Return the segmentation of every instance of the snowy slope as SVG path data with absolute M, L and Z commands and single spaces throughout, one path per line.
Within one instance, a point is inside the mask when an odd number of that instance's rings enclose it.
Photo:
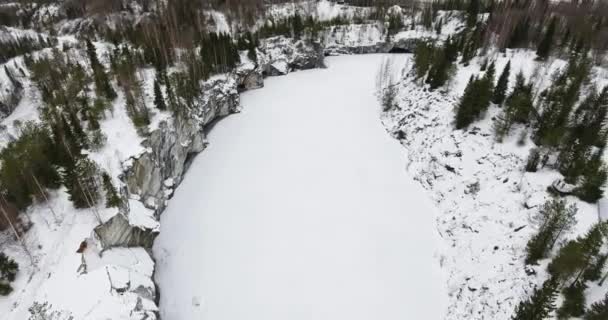
M 491 118 L 498 114 L 499 108 L 491 107 L 484 119 L 473 124 L 469 130 L 453 130 L 454 108 L 470 76 L 479 72 L 480 61 L 474 61 L 467 67 L 461 67 L 446 92 L 431 91 L 415 82 L 411 77 L 404 78 L 399 85 L 398 107 L 383 115 L 383 122 L 407 150 L 407 170 L 429 193 L 440 213 L 436 221 L 441 236 L 448 247 L 442 260 L 448 276 L 449 305 L 446 319 L 511 319 L 513 310 L 520 300 L 526 297 L 534 286 L 543 282 L 546 263 L 526 270 L 524 262 L 525 244 L 537 229 L 531 218 L 549 196 L 545 188 L 562 175 L 553 170 L 545 169 L 530 174 L 523 170 L 530 148 L 534 146 L 529 138 L 524 139 L 526 145 L 520 146 L 517 141 L 524 129 L 518 128 L 502 144 L 494 141 Z M 550 84 L 550 75 L 566 64 L 563 60 L 556 60 L 542 64 L 535 61 L 533 51 L 509 51 L 505 54 L 494 54 L 498 72 L 511 59 L 511 86 L 517 72 L 521 71 L 539 87 L 544 88 Z M 578 205 L 577 225 L 567 238 L 572 239 L 588 230 L 598 219 L 598 206 L 585 203 L 573 197 L 567 197 L 568 202 Z M 602 297 L 607 288 L 589 288 L 590 304 Z M 534 271 L 537 276 L 529 275 L 526 271 Z M 603 83 L 605 79 L 594 80 Z

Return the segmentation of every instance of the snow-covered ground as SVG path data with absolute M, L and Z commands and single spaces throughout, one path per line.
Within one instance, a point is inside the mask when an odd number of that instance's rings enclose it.
M 513 311 L 520 300 L 527 298 L 534 287 L 546 279 L 546 260 L 539 266 L 524 266 L 525 244 L 538 229 L 532 218 L 538 213 L 538 207 L 550 197 L 547 188 L 554 180 L 563 177 L 555 170 L 546 168 L 534 173 L 525 172 L 524 168 L 530 149 L 535 147 L 528 132 L 524 135 L 524 128 L 518 125 L 502 144 L 495 141 L 491 120 L 501 111 L 497 106 L 491 106 L 484 118 L 472 124 L 468 130 L 453 130 L 454 110 L 470 76 L 479 73 L 481 59 L 476 58 L 468 67 L 460 67 L 445 92 L 429 90 L 410 77 L 400 79 L 397 107 L 382 115 L 382 119 L 387 128 L 396 135 L 407 150 L 407 172 L 427 191 L 439 212 L 437 227 L 447 247 L 442 264 L 447 275 L 447 284 L 449 299 L 445 320 L 478 319 L 508 320 L 512 318 Z M 538 88 L 544 89 L 551 84 L 551 75 L 566 65 L 565 61 L 557 59 L 542 63 L 534 60 L 535 52 L 527 50 L 509 50 L 504 54 L 491 54 L 499 74 L 509 60 L 511 63 L 511 87 L 515 81 L 514 77 L 519 71 Z M 593 223 L 598 222 L 598 207 L 569 196 L 565 200 L 578 206 L 577 223 L 574 229 L 564 236 L 568 239 L 573 239 L 585 233 Z M 601 299 L 608 288 L 608 283 L 602 287 L 591 285 L 587 292 L 588 305 Z M 595 70 L 591 82 L 601 86 L 606 81 L 601 70 Z M 523 134 L 523 145 L 517 142 Z
M 386 132 L 379 118 L 380 108 L 375 95 L 375 76 L 383 55 L 333 57 L 328 59 L 328 69 L 299 72 L 266 80 L 265 88 L 242 94 L 244 111 L 219 122 L 209 134 L 210 146 L 194 160 L 185 178 L 163 215 L 161 234 L 155 243 L 156 277 L 161 293 L 161 316 L 166 320 L 192 319 L 263 320 L 293 319 L 439 319 L 443 317 L 443 307 L 446 296 L 440 264 L 441 242 L 437 237 L 435 209 L 420 186 L 406 175 L 404 151 Z M 406 56 L 398 56 L 396 66 L 405 61 Z

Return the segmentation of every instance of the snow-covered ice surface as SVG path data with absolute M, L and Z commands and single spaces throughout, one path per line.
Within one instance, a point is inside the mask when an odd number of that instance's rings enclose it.
M 441 319 L 446 296 L 439 258 L 441 245 L 435 226 L 435 209 L 420 186 L 406 175 L 404 149 L 388 135 L 379 119 L 380 108 L 375 95 L 375 75 L 383 55 L 329 57 L 327 69 L 297 72 L 286 76 L 267 79 L 263 89 L 247 92 L 242 96 L 243 112 L 223 120 L 214 127 L 209 136 L 210 146 L 196 158 L 161 219 L 163 229 L 153 248 L 157 262 L 156 278 L 161 292 L 160 308 L 163 319 L 291 320 L 306 319 Z

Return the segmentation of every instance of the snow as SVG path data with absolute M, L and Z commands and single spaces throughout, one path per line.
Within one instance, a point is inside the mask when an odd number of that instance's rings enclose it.
M 139 227 L 143 229 L 148 229 L 156 231 L 160 229 L 160 225 L 158 221 L 154 218 L 154 211 L 146 208 L 142 202 L 136 200 L 130 199 L 129 204 L 130 211 L 129 212 L 129 221 L 131 225 Z
M 139 293 L 143 291 L 154 292 L 154 285 L 151 280 L 154 265 L 152 259 L 143 248 L 116 248 L 102 252 L 97 243 L 91 236 L 93 229 L 99 222 L 91 210 L 74 210 L 64 189 L 51 193 L 48 205 L 35 205 L 29 208 L 26 214 L 35 225 L 23 237 L 37 264 L 32 266 L 27 255 L 19 245 L 0 234 L 3 250 L 19 262 L 20 270 L 13 286 L 16 290 L 9 296 L 0 298 L 0 320 L 19 320 L 28 319 L 30 314 L 28 310 L 34 303 L 41 304 L 48 303 L 48 313 L 56 312 L 62 315 L 58 319 L 100 319 L 140 319 L 139 315 L 156 311 L 153 300 L 143 299 Z M 83 254 L 75 253 L 83 240 L 89 244 Z M 53 218 L 47 207 L 54 209 L 58 219 Z M 100 209 L 102 215 L 108 215 L 112 209 Z M 143 307 L 139 311 L 133 312 L 138 301 Z
M 442 264 L 447 273 L 448 301 L 446 320 L 475 319 L 510 320 L 515 306 L 530 293 L 532 288 L 546 280 L 545 268 L 549 260 L 541 261 L 539 266 L 529 267 L 537 275 L 527 275 L 524 261 L 526 244 L 537 228 L 533 218 L 538 211 L 538 206 L 548 198 L 547 187 L 562 176 L 555 170 L 546 168 L 534 173 L 525 172 L 524 168 L 529 151 L 535 146 L 528 135 L 521 146 L 517 141 L 525 129 L 519 125 L 501 144 L 495 141 L 492 128 L 493 119 L 501 110 L 492 105 L 482 120 L 477 121 L 467 130 L 453 130 L 454 108 L 470 76 L 479 72 L 480 60 L 473 60 L 469 66 L 461 66 L 445 93 L 440 90 L 430 91 L 410 77 L 403 78 L 399 84 L 398 106 L 383 115 L 383 122 L 390 131 L 401 137 L 401 143 L 407 150 L 407 171 L 426 190 L 440 212 L 435 223 L 448 248 L 444 253 Z M 528 50 L 507 50 L 506 54 L 495 53 L 497 77 L 509 59 L 512 63 L 510 85 L 514 85 L 514 76 L 519 70 L 541 90 L 550 84 L 550 75 L 566 63 L 558 59 L 544 63 L 534 61 L 534 53 Z M 587 231 L 591 225 L 598 221 L 598 205 L 585 203 L 569 195 L 565 200 L 578 206 L 577 224 L 564 240 L 573 239 Z M 590 297 L 597 300 L 602 293 L 597 288 L 590 291 Z
M 203 319 L 439 319 L 443 316 L 444 282 L 440 266 L 441 245 L 434 226 L 435 210 L 420 187 L 406 175 L 403 149 L 386 132 L 379 119 L 380 108 L 374 94 L 374 79 L 383 55 L 329 57 L 328 69 L 296 72 L 283 77 L 267 79 L 264 88 L 241 95 L 244 111 L 219 122 L 209 134 L 210 146 L 196 158 L 161 218 L 162 231 L 154 246 L 154 255 L 157 261 L 156 279 L 162 293 L 160 304 L 162 319 Z
M 105 208 L 103 201 L 94 209 L 78 210 L 71 205 L 65 188 L 50 192 L 48 204 L 34 204 L 21 216 L 33 223 L 31 228 L 24 236 L 24 240 L 34 259 L 36 265 L 31 265 L 28 255 L 19 244 L 6 232 L 0 233 L 0 244 L 5 252 L 19 263 L 20 271 L 13 285 L 15 291 L 7 297 L 0 297 L 0 320 L 20 320 L 29 318 L 29 307 L 46 305 L 38 311 L 48 314 L 55 313 L 58 319 L 144 319 L 155 319 L 154 284 L 151 280 L 154 264 L 148 253 L 142 248 L 115 248 L 101 252 L 99 243 L 93 237 L 93 229 L 102 221 L 106 221 L 118 213 L 117 209 Z M 130 158 L 145 151 L 141 144 L 142 140 L 128 118 L 123 92 L 117 89 L 118 97 L 113 101 L 112 111 L 108 111 L 99 124 L 107 138 L 105 146 L 98 151 L 90 152 L 88 156 L 109 173 L 118 188 L 122 185 L 118 178 Z M 35 85 L 26 76 L 18 76 L 24 87 L 23 97 L 12 114 L 0 122 L 7 129 L 0 132 L 0 146 L 5 145 L 14 136 L 18 135 L 18 128 L 14 123 L 38 119 L 41 97 Z M 138 226 L 158 228 L 158 223 L 152 217 L 153 213 L 137 201 L 129 201 L 133 210 L 130 215 Z M 108 44 L 96 43 L 101 60 L 107 62 Z M 17 57 L 6 63 L 28 72 L 23 63 L 23 57 Z M 84 63 L 83 52 L 72 49 L 70 53 L 72 58 Z M 69 36 L 59 38 L 59 47 L 64 43 L 73 44 L 76 38 Z M 75 252 L 84 240 L 89 244 L 83 255 Z M 47 54 L 51 49 L 44 49 L 33 54 L 40 55 Z M 52 207 L 55 214 L 50 213 Z

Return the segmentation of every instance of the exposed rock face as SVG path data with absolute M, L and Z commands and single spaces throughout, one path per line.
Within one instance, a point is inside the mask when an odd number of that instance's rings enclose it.
M 13 68 L 6 67 L 0 70 L 0 119 L 4 118 L 11 114 L 17 106 L 21 100 L 23 96 L 23 86 L 19 80 L 18 81 L 14 75 Z
M 136 158 L 131 159 L 122 178 L 126 184 L 128 197 L 141 201 L 145 207 L 154 210 L 156 220 L 164 209 L 173 189 L 182 179 L 188 160 L 191 156 L 200 152 L 205 148 L 204 127 L 216 119 L 238 111 L 240 102 L 238 93 L 236 89 L 236 81 L 233 76 L 229 76 L 225 79 L 214 80 L 204 83 L 201 89 L 202 93 L 195 108 L 187 111 L 171 120 L 161 122 L 156 130 L 152 131 L 144 142 L 147 151 Z M 122 213 L 118 214 L 103 224 L 97 227 L 95 231 L 104 248 L 123 246 L 129 247 L 140 246 L 150 249 L 159 230 L 137 224 L 132 219 L 130 209 L 127 207 L 122 209 Z M 125 203 L 129 202 L 126 198 Z
M 406 38 L 388 42 L 383 41 L 367 45 L 349 45 L 333 44 L 325 48 L 325 55 L 359 54 L 384 53 L 413 53 L 419 40 L 420 39 L 414 39 Z
M 261 46 L 262 55 L 258 58 L 263 75 L 268 76 L 273 76 L 284 75 L 294 70 L 301 70 L 319 68 L 324 68 L 323 51 L 323 47 L 320 43 L 301 40 L 295 40 L 281 36 L 266 39 L 262 41 Z
M 105 223 L 100 225 L 94 230 L 104 248 L 108 248 L 121 246 L 126 247 L 138 247 L 151 248 L 154 240 L 158 234 L 158 231 L 154 230 L 141 228 L 130 224 L 126 216 L 121 213 L 113 217 Z

